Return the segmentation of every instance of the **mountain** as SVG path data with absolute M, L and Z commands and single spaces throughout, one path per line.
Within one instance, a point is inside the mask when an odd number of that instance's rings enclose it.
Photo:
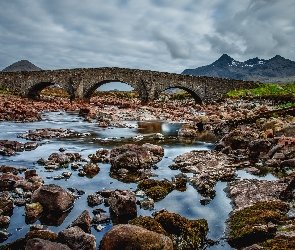
M 22 60 L 17 62 L 16 62 L 2 70 L 2 72 L 9 72 L 26 71 L 38 71 L 43 70 L 27 60 Z
M 235 60 L 227 54 L 223 54 L 220 58 L 211 64 L 206 66 L 199 67 L 195 69 L 186 69 L 181 73 L 188 75 L 205 76 L 225 78 L 235 79 L 246 80 L 258 81 L 266 83 L 284 83 L 295 82 L 295 62 L 285 58 L 278 55 L 268 60 L 260 59 L 258 57 L 248 60 L 244 62 L 240 62 Z

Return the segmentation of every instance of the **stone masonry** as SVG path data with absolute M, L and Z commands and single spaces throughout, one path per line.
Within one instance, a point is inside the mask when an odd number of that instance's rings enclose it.
M 0 87 L 10 90 L 24 97 L 34 98 L 38 98 L 42 89 L 48 86 L 56 84 L 65 90 L 69 95 L 71 99 L 89 99 L 94 91 L 100 86 L 109 82 L 122 82 L 128 84 L 138 92 L 142 101 L 145 102 L 153 100 L 162 92 L 170 88 L 180 88 L 186 90 L 193 96 L 197 103 L 210 100 L 218 100 L 222 95 L 231 90 L 256 87 L 258 83 L 247 81 L 200 76 L 194 76 L 172 73 L 123 68 L 107 68 L 90 68 L 68 69 L 36 71 L 8 72 L 0 72 Z

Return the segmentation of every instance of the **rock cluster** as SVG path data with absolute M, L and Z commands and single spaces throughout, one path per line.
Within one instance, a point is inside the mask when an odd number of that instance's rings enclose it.
M 23 143 L 17 141 L 1 140 L 0 141 L 0 155 L 10 156 L 15 154 L 17 152 L 30 151 L 35 149 L 40 145 L 35 142 L 31 142 Z

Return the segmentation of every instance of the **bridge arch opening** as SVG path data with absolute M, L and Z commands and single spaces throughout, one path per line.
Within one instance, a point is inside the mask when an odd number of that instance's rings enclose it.
M 195 104 L 199 104 L 201 105 L 203 103 L 201 98 L 200 98 L 198 94 L 191 90 L 187 88 L 180 86 L 176 86 L 174 87 L 168 88 L 163 91 L 159 94 L 158 99 L 177 100 L 190 101 L 191 98 L 195 103 Z
M 98 104 L 103 101 L 106 105 L 111 105 L 112 104 L 116 105 L 121 106 L 131 105 L 139 102 L 139 94 L 132 86 L 127 83 L 120 81 L 109 80 L 107 81 L 99 82 L 88 91 L 86 98 L 89 99 L 90 103 L 94 104 Z M 130 104 L 126 103 L 130 102 Z
M 28 94 L 28 98 L 35 99 L 42 99 L 42 96 L 62 97 L 65 98 L 71 98 L 70 94 L 59 85 L 51 82 L 41 82 L 36 84 L 29 90 Z
M 107 93 L 116 92 L 128 92 L 135 91 L 133 87 L 127 83 L 117 80 L 103 80 L 105 81 L 98 82 L 96 83 L 87 90 L 84 94 L 84 98 L 89 99 L 92 97 L 99 95 L 103 95 Z

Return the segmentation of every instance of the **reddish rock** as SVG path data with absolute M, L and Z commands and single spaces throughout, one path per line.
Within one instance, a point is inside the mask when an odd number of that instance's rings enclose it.
M 124 216 L 133 215 L 137 213 L 136 198 L 135 194 L 132 192 L 128 190 L 115 190 L 112 194 L 109 199 L 109 203 L 110 207 L 114 213 L 118 216 Z
M 103 237 L 99 247 L 100 250 L 118 250 L 116 249 L 125 250 L 133 249 L 144 250 L 160 249 L 167 250 L 173 250 L 173 244 L 171 239 L 164 235 L 143 228 L 138 226 L 121 224 L 122 225 L 117 225 L 111 228 Z
M 34 238 L 28 240 L 25 247 L 25 250 L 58 250 L 70 250 L 70 248 L 66 245 L 60 243 L 54 242 L 47 240 L 38 238 Z
M 140 146 L 133 144 L 126 144 L 120 147 L 112 149 L 110 153 L 110 161 L 113 167 L 118 169 L 123 168 L 130 170 L 135 170 L 143 168 L 150 168 L 154 164 L 160 161 L 164 154 L 164 149 L 160 146 L 149 144 L 145 144 Z
M 96 239 L 94 235 L 86 233 L 79 227 L 75 226 L 76 227 L 71 227 L 60 232 L 59 231 L 58 237 L 58 241 L 61 243 L 65 244 L 72 250 L 82 250 L 80 249 L 89 250 L 95 250 L 96 248 Z
M 46 211 L 47 210 L 59 212 L 67 211 L 66 210 L 73 206 L 74 202 L 75 199 L 73 195 L 62 188 L 61 187 L 54 184 L 50 184 L 48 185 L 44 185 L 33 192 L 32 197 L 32 202 L 40 202 L 40 203 Z
M 91 227 L 90 229 L 92 219 L 91 218 L 89 212 L 86 210 L 84 210 L 72 223 L 68 228 L 77 226 L 82 229 L 85 233 L 91 233 Z
M 13 200 L 12 202 L 11 197 L 8 191 L 3 191 L 5 192 L 0 192 L 0 209 L 4 212 L 10 211 L 13 210 Z

